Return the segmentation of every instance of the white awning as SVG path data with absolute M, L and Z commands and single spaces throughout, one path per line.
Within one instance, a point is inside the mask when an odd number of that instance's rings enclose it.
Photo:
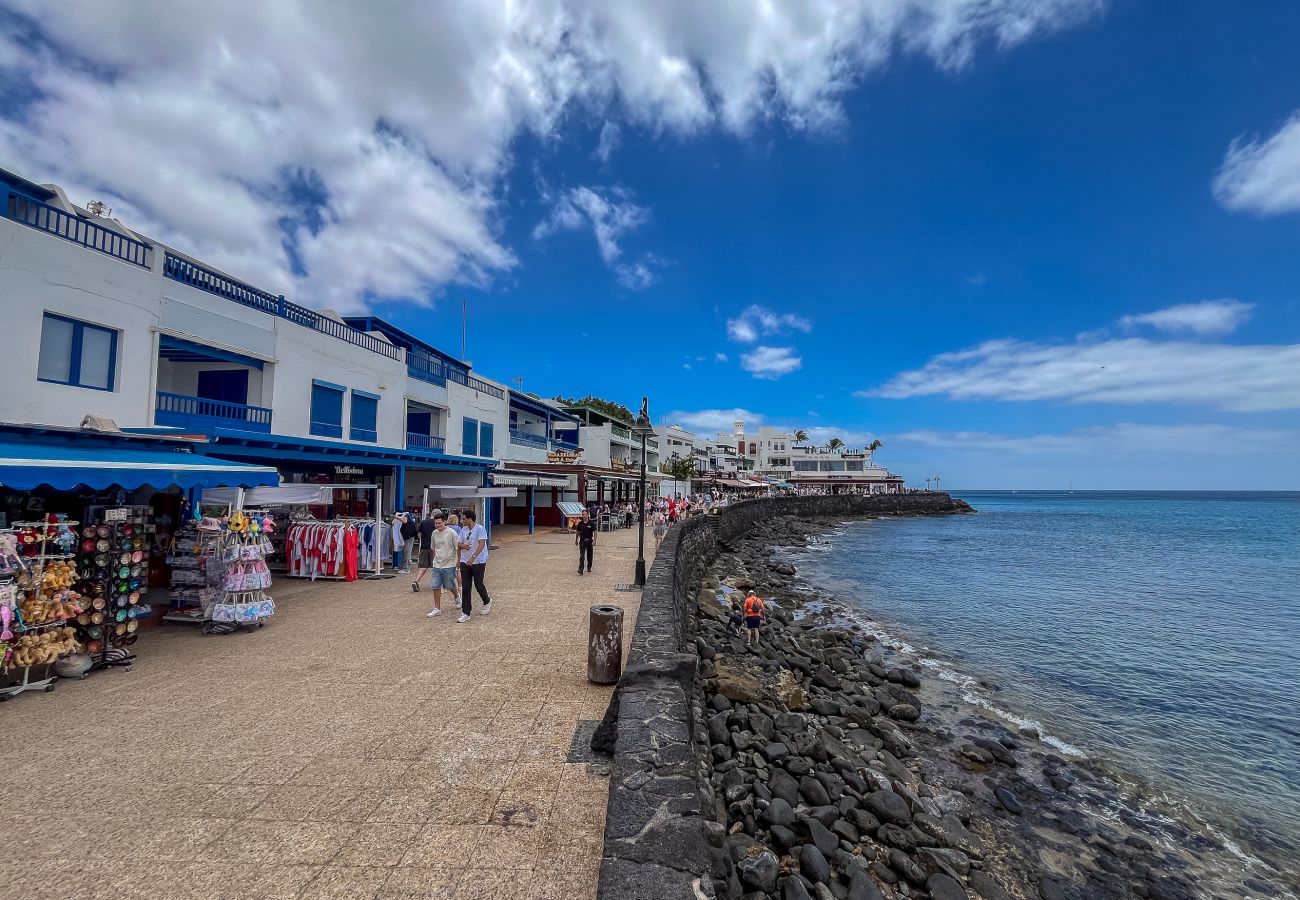
M 513 473 L 493 472 L 491 475 L 493 484 L 499 486 L 537 486 L 538 482 L 537 476 L 529 474 Z
M 492 487 L 453 485 L 428 485 L 427 489 L 438 494 L 439 499 L 477 499 L 493 497 L 514 497 L 518 495 L 518 490 L 516 486 L 504 487 Z
M 568 487 L 569 481 L 568 477 L 543 475 L 539 474 L 537 479 L 539 487 Z

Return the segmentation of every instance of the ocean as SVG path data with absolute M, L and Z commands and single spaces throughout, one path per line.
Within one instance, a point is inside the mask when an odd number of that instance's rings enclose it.
M 1081 753 L 1133 778 L 1130 783 L 1173 801 L 1223 837 L 1294 875 L 1300 855 L 1300 493 L 1152 492 L 952 492 L 977 508 L 977 515 L 861 521 L 840 526 L 800 567 L 800 575 L 865 612 L 895 637 L 936 653 L 936 664 L 967 687 L 968 698 L 1018 723 L 1035 723 L 1064 753 Z

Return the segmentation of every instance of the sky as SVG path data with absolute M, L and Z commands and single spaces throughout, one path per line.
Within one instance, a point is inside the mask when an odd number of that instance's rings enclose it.
M 74 201 L 105 200 L 124 224 L 301 304 L 353 314 L 369 310 L 459 355 L 462 309 L 468 310 L 467 356 L 482 374 L 546 396 L 596 394 L 635 408 L 648 395 L 653 419 L 709 434 L 745 423 L 806 429 L 815 441 L 884 442 L 875 459 L 915 484 L 937 474 L 950 489 L 1300 489 L 1300 53 L 1300 5 L 1157 2 L 1130 0 L 874 0 L 456 3 L 71 1 L 46 18 L 39 0 L 0 0 L 0 166 L 65 188 Z

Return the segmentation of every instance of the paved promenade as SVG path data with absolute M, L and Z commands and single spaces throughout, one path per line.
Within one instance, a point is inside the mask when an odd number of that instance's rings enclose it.
M 0 858 L 0 898 L 168 898 L 273 898 L 574 900 L 595 897 L 608 779 L 570 756 L 576 727 L 602 716 L 611 690 L 585 682 L 586 610 L 596 602 L 623 605 L 628 639 L 639 595 L 612 590 L 632 578 L 636 531 L 600 535 L 594 576 L 577 577 L 573 537 L 552 532 L 529 538 L 499 533 L 487 576 L 493 613 L 459 626 L 453 613 L 426 620 L 432 593 L 411 594 L 407 577 L 350 584 L 281 580 L 276 583 L 277 616 L 256 633 L 206 637 L 184 624 L 145 633 L 133 671 L 111 670 L 0 705 L 0 758 L 8 787 L 0 797 L 6 847 Z

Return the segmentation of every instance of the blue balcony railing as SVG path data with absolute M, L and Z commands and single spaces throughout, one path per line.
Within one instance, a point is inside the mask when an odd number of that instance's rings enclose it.
M 447 367 L 439 361 L 420 356 L 408 355 L 408 376 L 437 385 L 445 387 L 447 379 Z
M 350 438 L 352 441 L 377 443 L 377 431 L 374 429 L 361 428 L 354 426 L 350 428 Z
M 455 368 L 447 367 L 447 379 L 455 382 L 480 392 L 486 393 L 499 399 L 504 399 L 504 390 Z
M 249 431 L 267 433 L 271 431 L 272 410 L 268 408 L 201 398 L 162 391 L 158 391 L 155 424 L 161 426 L 172 426 L 184 428 L 231 427 Z
M 560 439 L 552 439 L 550 442 L 550 449 L 557 451 L 574 452 L 579 448 L 576 442 Z
M 547 438 L 543 435 L 537 434 L 514 428 L 510 428 L 510 443 L 519 445 L 539 448 L 545 450 L 547 447 Z
M 307 308 L 288 301 L 282 296 L 273 295 L 169 252 L 165 252 L 163 273 L 165 277 L 287 320 L 396 360 L 401 358 L 401 350 L 386 341 Z
M 9 193 L 0 210 L 6 218 L 138 266 L 149 269 L 150 263 L 151 245 L 122 234 L 112 229 L 23 195 Z
M 408 432 L 406 438 L 407 448 L 410 449 L 416 448 L 433 450 L 437 452 L 445 452 L 445 439 L 442 437 L 411 432 Z

